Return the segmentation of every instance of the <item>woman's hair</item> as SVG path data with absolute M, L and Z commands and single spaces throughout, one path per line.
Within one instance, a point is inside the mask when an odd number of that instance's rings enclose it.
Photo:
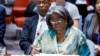
M 97 0 L 94 0 L 94 5 L 95 5 Z
M 99 17 L 100 18 L 99 14 L 96 10 L 96 4 L 97 0 L 94 0 L 94 4 L 95 12 L 96 24 L 99 23 L 100 24 L 100 22 L 98 21 L 100 21 Z
M 93 3 L 94 9 L 96 9 L 96 4 L 97 0 L 94 0 L 94 5 Z
M 64 17 L 64 20 L 67 20 L 67 27 L 71 27 L 73 24 L 73 20 L 68 11 L 67 12 L 67 8 L 66 10 L 63 6 L 56 6 L 54 10 L 52 10 L 47 14 L 47 18 L 46 21 L 49 28 L 49 29 L 53 29 L 51 22 L 50 24 L 51 16 L 54 12 L 55 13 L 58 14 L 63 17 Z

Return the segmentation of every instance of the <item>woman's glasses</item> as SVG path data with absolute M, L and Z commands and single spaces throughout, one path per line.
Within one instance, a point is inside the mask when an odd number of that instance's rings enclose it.
M 59 18 L 58 20 L 50 20 L 50 23 L 53 24 L 62 23 L 63 19 Z

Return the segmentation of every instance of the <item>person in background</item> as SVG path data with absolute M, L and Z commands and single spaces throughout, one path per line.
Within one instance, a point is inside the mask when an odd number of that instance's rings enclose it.
M 74 21 L 74 24 L 73 25 L 78 28 L 80 27 L 79 23 L 80 25 L 79 21 L 80 19 L 80 15 L 77 7 L 73 4 L 65 0 L 56 0 L 56 2 L 53 2 L 51 5 L 50 9 L 53 10 L 55 6 L 63 6 L 67 9 L 71 16 Z
M 87 9 L 88 13 L 94 13 L 94 0 L 86 0 L 87 5 Z
M 5 18 L 6 20 L 6 15 L 5 8 L 0 6 L 0 55 L 1 55 L 5 56 L 6 54 L 6 46 L 4 41 L 4 37 L 6 29 L 6 23 Z
M 84 3 L 83 5 L 84 5 L 85 9 L 88 13 L 94 12 L 94 7 L 93 6 L 94 5 L 94 0 L 82 0 L 85 1 L 85 3 L 83 2 Z M 76 2 L 78 2 L 79 0 L 65 0 L 74 4 L 77 5 L 77 3 Z M 79 11 L 82 10 L 79 8 Z M 82 5 L 82 3 L 79 4 Z M 79 1 L 82 2 L 81 0 Z M 85 4 L 86 3 L 86 4 Z
M 95 44 L 95 51 L 97 55 L 100 56 L 100 4 L 100 0 L 95 0 L 94 4 L 95 8 L 94 6 L 95 12 L 95 13 L 88 14 L 85 21 L 83 31 L 85 35 L 86 35 L 88 39 L 92 40 Z M 98 54 L 99 54 L 99 55 L 98 55 Z
M 88 46 L 87 45 L 86 38 L 84 34 L 80 30 L 73 26 L 71 25 L 73 25 L 73 21 L 72 17 L 71 17 L 66 9 L 62 6 L 58 6 L 54 8 L 56 9 L 54 10 L 50 13 L 49 13 L 46 21 L 49 29 L 44 31 L 44 32 L 39 38 L 38 36 L 38 40 L 34 42 L 33 43 L 33 48 L 31 52 L 31 55 L 35 56 L 33 55 L 41 53 L 51 54 L 55 54 L 70 55 L 74 55 L 85 56 L 89 56 L 90 54 L 90 50 Z
M 45 29 L 48 29 L 46 22 L 46 14 L 48 13 L 49 9 L 49 8 L 51 4 L 50 0 L 36 0 L 36 4 L 38 12 L 37 14 L 31 17 L 30 17 L 25 21 L 23 29 L 21 35 L 19 44 L 21 49 L 25 52 L 23 53 L 28 55 L 29 53 L 30 55 L 31 47 L 31 46 L 35 38 L 37 38 L 40 34 L 41 36 L 42 31 L 43 33 Z
M 5 46 L 4 39 L 4 37 L 6 29 L 6 23 L 5 18 L 6 20 L 6 15 L 5 8 L 4 8 L 0 6 L 0 46 Z
M 94 1 L 95 0 L 66 0 L 76 5 L 79 10 L 79 12 L 82 18 L 81 17 L 82 21 L 81 19 L 82 23 L 81 21 L 82 25 L 81 28 L 82 26 L 82 31 L 83 29 L 85 18 L 88 14 L 90 11 L 91 13 L 91 10 L 95 9 L 90 5 L 93 5 Z

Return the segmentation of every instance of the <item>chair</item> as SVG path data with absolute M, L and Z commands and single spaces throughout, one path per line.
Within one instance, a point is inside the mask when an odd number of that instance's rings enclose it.
M 14 21 L 18 19 L 17 18 L 23 17 L 20 19 L 23 19 L 24 22 L 26 18 L 24 18 L 25 16 L 25 12 L 27 8 L 27 7 L 31 0 L 16 0 L 12 7 L 12 13 L 11 14 L 12 22 L 16 24 L 17 28 L 20 24 L 23 24 L 20 22 Z M 17 36 L 16 40 L 18 38 L 18 34 L 21 32 L 19 31 L 20 29 L 19 27 L 16 31 L 16 36 Z
M 27 7 L 30 2 L 30 0 L 23 0 L 25 1 L 21 0 L 16 0 L 12 8 L 12 14 L 13 18 L 15 16 L 24 16 L 25 12 L 25 11 Z
M 6 24 L 10 24 L 12 21 L 11 16 L 7 15 L 6 16 Z
M 30 17 L 36 14 L 33 12 L 33 10 L 36 5 L 34 2 L 30 1 L 27 6 L 23 14 L 23 17 L 22 15 L 18 15 L 18 16 L 14 18 L 14 23 L 15 23 L 17 27 L 22 28 L 26 19 L 28 18 L 26 17 Z M 17 36 L 16 34 L 18 40 L 19 37 L 21 32 L 21 31 L 22 30 L 18 29 L 16 31 Z
M 27 7 L 28 6 L 31 0 L 24 0 L 24 1 L 23 0 L 16 0 L 12 8 L 12 15 L 11 16 L 12 16 L 12 21 L 13 21 L 13 23 L 15 23 L 18 27 L 20 24 L 22 24 L 22 20 L 19 25 L 19 22 L 17 22 L 17 18 L 19 19 L 20 18 L 20 19 L 23 19 L 24 22 L 26 20 L 26 17 L 25 17 L 25 11 L 26 11 Z M 20 17 L 21 17 L 21 18 Z M 25 17 L 25 18 L 24 18 Z
M 36 5 L 34 2 L 30 2 L 27 7 L 24 13 L 24 16 L 18 17 L 17 16 L 14 20 L 14 23 L 19 27 L 23 27 L 25 21 L 27 17 L 30 17 L 36 14 L 33 12 L 33 10 Z
M 11 56 L 11 54 L 6 54 L 6 56 Z
M 86 41 L 88 46 L 90 50 L 90 54 L 91 52 L 90 56 L 95 56 L 95 45 L 91 40 L 87 39 Z

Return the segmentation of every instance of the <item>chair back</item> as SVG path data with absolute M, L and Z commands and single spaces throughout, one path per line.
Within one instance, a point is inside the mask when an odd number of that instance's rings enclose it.
M 88 46 L 90 50 L 90 56 L 95 56 L 95 45 L 91 40 L 87 39 L 86 41 Z
M 13 6 L 12 11 L 12 15 L 15 16 L 24 16 L 26 9 L 31 0 L 16 0 Z

